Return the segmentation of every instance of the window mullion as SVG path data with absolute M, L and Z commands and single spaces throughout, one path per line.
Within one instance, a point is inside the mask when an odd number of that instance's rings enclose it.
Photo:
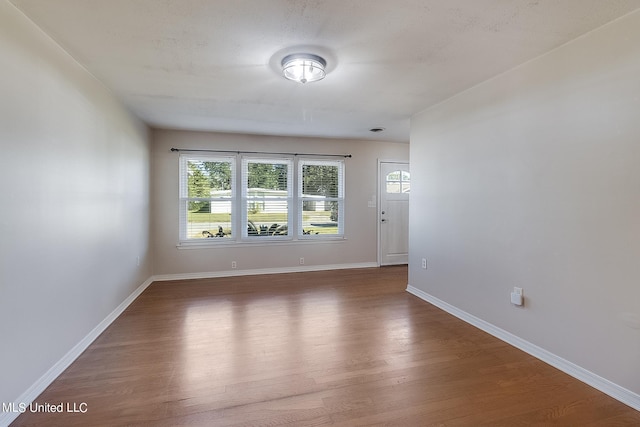
M 291 186 L 289 199 L 288 203 L 289 207 L 289 223 L 291 238 L 297 241 L 299 233 L 299 208 L 298 206 L 299 178 L 298 168 L 299 160 L 296 156 L 291 163 L 290 178 L 290 184 Z

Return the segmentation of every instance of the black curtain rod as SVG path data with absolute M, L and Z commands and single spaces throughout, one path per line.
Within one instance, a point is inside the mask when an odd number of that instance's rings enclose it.
M 183 151 L 188 152 L 203 152 L 226 153 L 249 154 L 263 154 L 282 155 L 305 156 L 334 157 L 352 158 L 352 155 L 348 154 L 325 154 L 303 153 L 295 153 L 273 152 L 247 151 L 220 150 L 200 149 L 191 149 L 171 148 L 170 151 L 175 152 L 179 152 Z

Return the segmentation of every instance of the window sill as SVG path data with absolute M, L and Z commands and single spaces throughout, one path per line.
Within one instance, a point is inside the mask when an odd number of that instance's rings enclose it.
M 348 239 L 345 237 L 327 237 L 325 238 L 307 238 L 292 240 L 280 240 L 258 241 L 219 241 L 223 239 L 214 242 L 208 241 L 187 241 L 179 242 L 175 247 L 180 250 L 203 249 L 222 248 L 245 247 L 261 247 L 284 246 L 309 245 L 324 244 L 331 244 L 343 242 Z M 209 240 L 216 240 L 214 239 L 206 239 Z

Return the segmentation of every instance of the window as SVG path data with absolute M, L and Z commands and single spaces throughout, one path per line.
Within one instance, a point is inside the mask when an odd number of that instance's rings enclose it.
M 299 160 L 298 213 L 299 235 L 303 236 L 324 235 L 343 235 L 343 208 L 344 204 L 343 187 L 343 161 L 323 161 Z
M 397 170 L 389 173 L 386 177 L 386 193 L 396 193 L 394 194 L 403 193 L 410 193 L 410 172 Z
M 191 156 L 181 156 L 180 203 L 180 240 L 216 238 L 233 238 L 235 193 L 234 188 L 234 158 Z
M 248 159 L 244 158 L 242 164 L 243 223 L 247 224 L 243 237 L 253 238 L 260 237 L 267 237 L 276 238 L 289 235 L 290 221 L 289 214 L 292 196 L 291 172 L 292 160 Z
M 180 159 L 180 242 L 186 244 L 195 243 L 206 244 L 305 240 L 315 239 L 339 238 L 344 236 L 344 160 L 311 159 L 300 156 L 283 157 L 221 156 L 181 154 Z

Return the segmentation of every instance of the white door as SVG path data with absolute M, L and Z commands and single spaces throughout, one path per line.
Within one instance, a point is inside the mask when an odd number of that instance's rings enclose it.
M 380 161 L 379 166 L 379 208 L 378 212 L 379 220 L 379 265 L 408 264 L 408 227 L 410 180 L 409 163 L 391 162 Z

